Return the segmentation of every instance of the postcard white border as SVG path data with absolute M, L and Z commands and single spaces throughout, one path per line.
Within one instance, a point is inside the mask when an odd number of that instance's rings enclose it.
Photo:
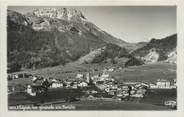
M 143 117 L 141 116 L 150 117 L 154 117 L 158 116 L 163 117 L 180 117 L 184 116 L 184 85 L 183 87 L 184 81 L 184 58 L 184 50 L 183 52 L 184 46 L 184 4 L 183 0 L 128 0 L 116 0 L 112 1 L 102 0 L 87 0 L 83 1 L 79 0 L 70 0 L 66 1 L 54 0 L 53 1 L 49 0 L 40 1 L 40 0 L 29 1 L 17 0 L 2 0 L 0 3 L 1 12 L 0 13 L 0 68 L 0 77 L 1 75 L 0 82 L 0 116 L 3 117 L 28 117 L 37 116 L 52 117 L 50 116 L 58 117 L 62 116 L 67 117 L 75 116 L 76 117 L 110 117 L 114 116 L 127 117 Z M 75 6 L 128 6 L 176 6 L 177 8 L 177 32 L 178 36 L 177 47 L 177 69 L 178 101 L 178 109 L 175 111 L 120 111 L 24 111 L 26 112 L 18 111 L 8 111 L 7 102 L 7 82 L 6 78 L 7 74 L 6 75 L 7 57 L 6 50 L 7 46 L 6 45 L 7 43 L 6 38 L 7 40 L 6 29 L 6 14 L 7 6 L 18 6 L 16 5 L 21 6 Z

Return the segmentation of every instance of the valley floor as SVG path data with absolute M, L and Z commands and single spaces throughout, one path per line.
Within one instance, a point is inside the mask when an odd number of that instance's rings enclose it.
M 172 99 L 176 100 L 177 93 L 176 89 L 154 89 L 148 90 L 145 97 L 140 100 L 132 99 L 126 99 L 121 101 L 115 100 L 94 99 L 90 100 L 91 99 L 83 100 L 81 99 L 68 102 L 64 99 L 70 95 L 76 95 L 73 97 L 81 97 L 84 92 L 79 89 L 74 90 L 59 88 L 61 89 L 55 89 L 49 90 L 47 96 L 43 97 L 36 97 L 32 98 L 25 93 L 9 94 L 8 97 L 9 110 L 17 110 L 12 108 L 12 106 L 16 106 L 35 105 L 40 107 L 44 105 L 51 106 L 58 106 L 62 107 L 58 110 L 72 110 L 170 110 L 169 107 L 163 105 L 165 99 Z M 171 80 L 176 79 L 176 64 L 160 63 L 155 64 L 151 64 L 139 66 L 131 66 L 133 67 L 119 69 L 109 73 L 113 76 L 113 78 L 120 82 L 133 81 L 139 81 L 154 82 L 158 79 L 166 79 Z M 43 76 L 47 78 L 51 77 L 61 79 L 74 78 L 79 72 L 84 74 L 89 72 L 92 74 L 97 74 L 102 72 L 103 68 L 110 67 L 117 67 L 119 66 L 107 65 L 91 65 L 79 65 L 57 66 L 57 67 L 41 69 L 33 71 L 23 71 L 31 74 Z M 31 83 L 31 79 L 27 78 L 23 78 L 19 79 L 8 81 L 8 86 L 11 86 L 19 84 L 24 85 Z M 51 108 L 46 110 L 52 110 Z M 21 73 L 23 72 L 18 72 Z M 56 110 L 58 109 L 53 109 Z

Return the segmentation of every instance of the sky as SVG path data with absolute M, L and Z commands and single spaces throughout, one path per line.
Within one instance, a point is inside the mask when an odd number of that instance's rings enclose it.
M 145 41 L 147 42 L 153 38 L 160 39 L 173 34 L 176 33 L 176 7 L 174 6 L 83 6 L 79 7 L 71 7 L 80 10 L 83 14 L 89 21 L 93 23 L 101 29 L 114 36 L 125 41 L 133 43 Z M 8 8 L 9 10 L 13 10 L 24 14 L 38 8 L 43 8 L 43 6 L 9 6 Z M 63 6 L 55 6 L 55 8 L 61 7 Z

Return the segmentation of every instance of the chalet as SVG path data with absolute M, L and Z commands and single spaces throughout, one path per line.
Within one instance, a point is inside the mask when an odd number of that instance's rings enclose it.
M 131 90 L 130 93 L 132 95 L 136 93 L 136 90 Z
M 107 93 L 110 95 L 116 95 L 116 90 L 111 90 Z
M 131 95 L 131 97 L 139 98 L 143 98 L 145 96 L 142 94 L 136 94 L 138 93 Z
M 148 84 L 144 83 L 137 83 L 135 86 L 135 88 L 148 88 L 150 86 Z
M 120 89 L 124 90 L 128 90 L 129 89 L 127 85 L 125 85 L 120 87 L 122 88 Z
M 73 82 L 71 86 L 73 89 L 77 89 L 78 87 L 78 82 Z
M 63 87 L 63 83 L 62 83 L 58 81 L 54 82 L 52 82 L 50 87 L 53 88 L 58 88 Z
M 157 89 L 158 87 L 156 84 L 152 83 L 149 84 L 150 89 Z
M 64 87 L 68 88 L 71 87 L 72 81 L 64 81 L 64 83 L 66 86 Z
M 93 90 L 91 90 L 91 93 L 94 94 L 99 93 L 97 91 Z
M 105 73 L 104 72 L 101 76 L 101 78 L 108 78 L 109 76 L 109 74 Z
M 145 94 L 146 93 L 146 89 L 138 89 L 136 92 L 136 94 Z
M 87 87 L 88 85 L 88 83 L 87 83 L 83 81 L 84 82 L 81 82 L 77 85 L 80 87 Z
M 108 70 L 109 72 L 113 72 L 114 70 L 114 68 L 109 68 Z
M 82 74 L 77 74 L 76 77 L 78 79 L 84 78 L 84 75 Z
M 123 97 L 123 94 L 121 93 L 117 93 L 117 97 Z
M 156 88 L 163 89 L 167 89 L 176 88 L 176 85 L 173 83 L 172 85 L 170 81 L 163 79 L 158 79 L 156 83 L 154 84 L 155 83 L 150 83 L 149 86 L 151 89 L 158 89 Z
M 170 88 L 170 82 L 166 80 L 162 79 L 158 79 L 157 82 L 158 89 L 159 88 Z
M 73 89 L 77 89 L 79 87 L 77 86 L 79 85 L 76 84 L 72 85 L 72 87 Z

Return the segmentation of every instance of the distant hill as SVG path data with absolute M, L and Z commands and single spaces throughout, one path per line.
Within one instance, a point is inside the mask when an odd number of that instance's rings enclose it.
M 109 52 L 110 51 L 116 54 L 111 56 L 115 59 L 115 55 L 120 56 L 115 50 L 123 51 L 125 55 L 130 51 L 138 47 L 136 44 L 132 44 L 116 38 L 94 25 L 93 23 L 89 22 L 81 12 L 77 10 L 68 8 L 61 8 L 57 9 L 53 8 L 48 8 L 46 9 L 37 9 L 25 14 L 21 14 L 14 11 L 8 10 L 7 22 L 8 42 L 8 65 L 9 71 L 16 71 L 22 69 L 32 69 L 46 67 L 50 66 L 63 65 L 70 62 L 75 61 L 84 56 L 95 50 L 100 48 L 107 47 L 107 49 L 100 56 L 107 56 L 107 58 L 111 58 Z M 92 60 L 92 62 L 97 62 L 106 60 L 99 60 L 99 56 Z M 111 48 L 109 48 L 111 44 Z
M 177 35 L 175 34 L 172 35 L 167 37 L 166 37 L 162 39 L 153 39 L 143 47 L 136 50 L 132 52 L 132 55 L 138 58 L 142 58 L 145 62 L 154 62 L 167 60 L 168 58 L 169 53 L 175 50 L 176 50 L 177 39 Z

